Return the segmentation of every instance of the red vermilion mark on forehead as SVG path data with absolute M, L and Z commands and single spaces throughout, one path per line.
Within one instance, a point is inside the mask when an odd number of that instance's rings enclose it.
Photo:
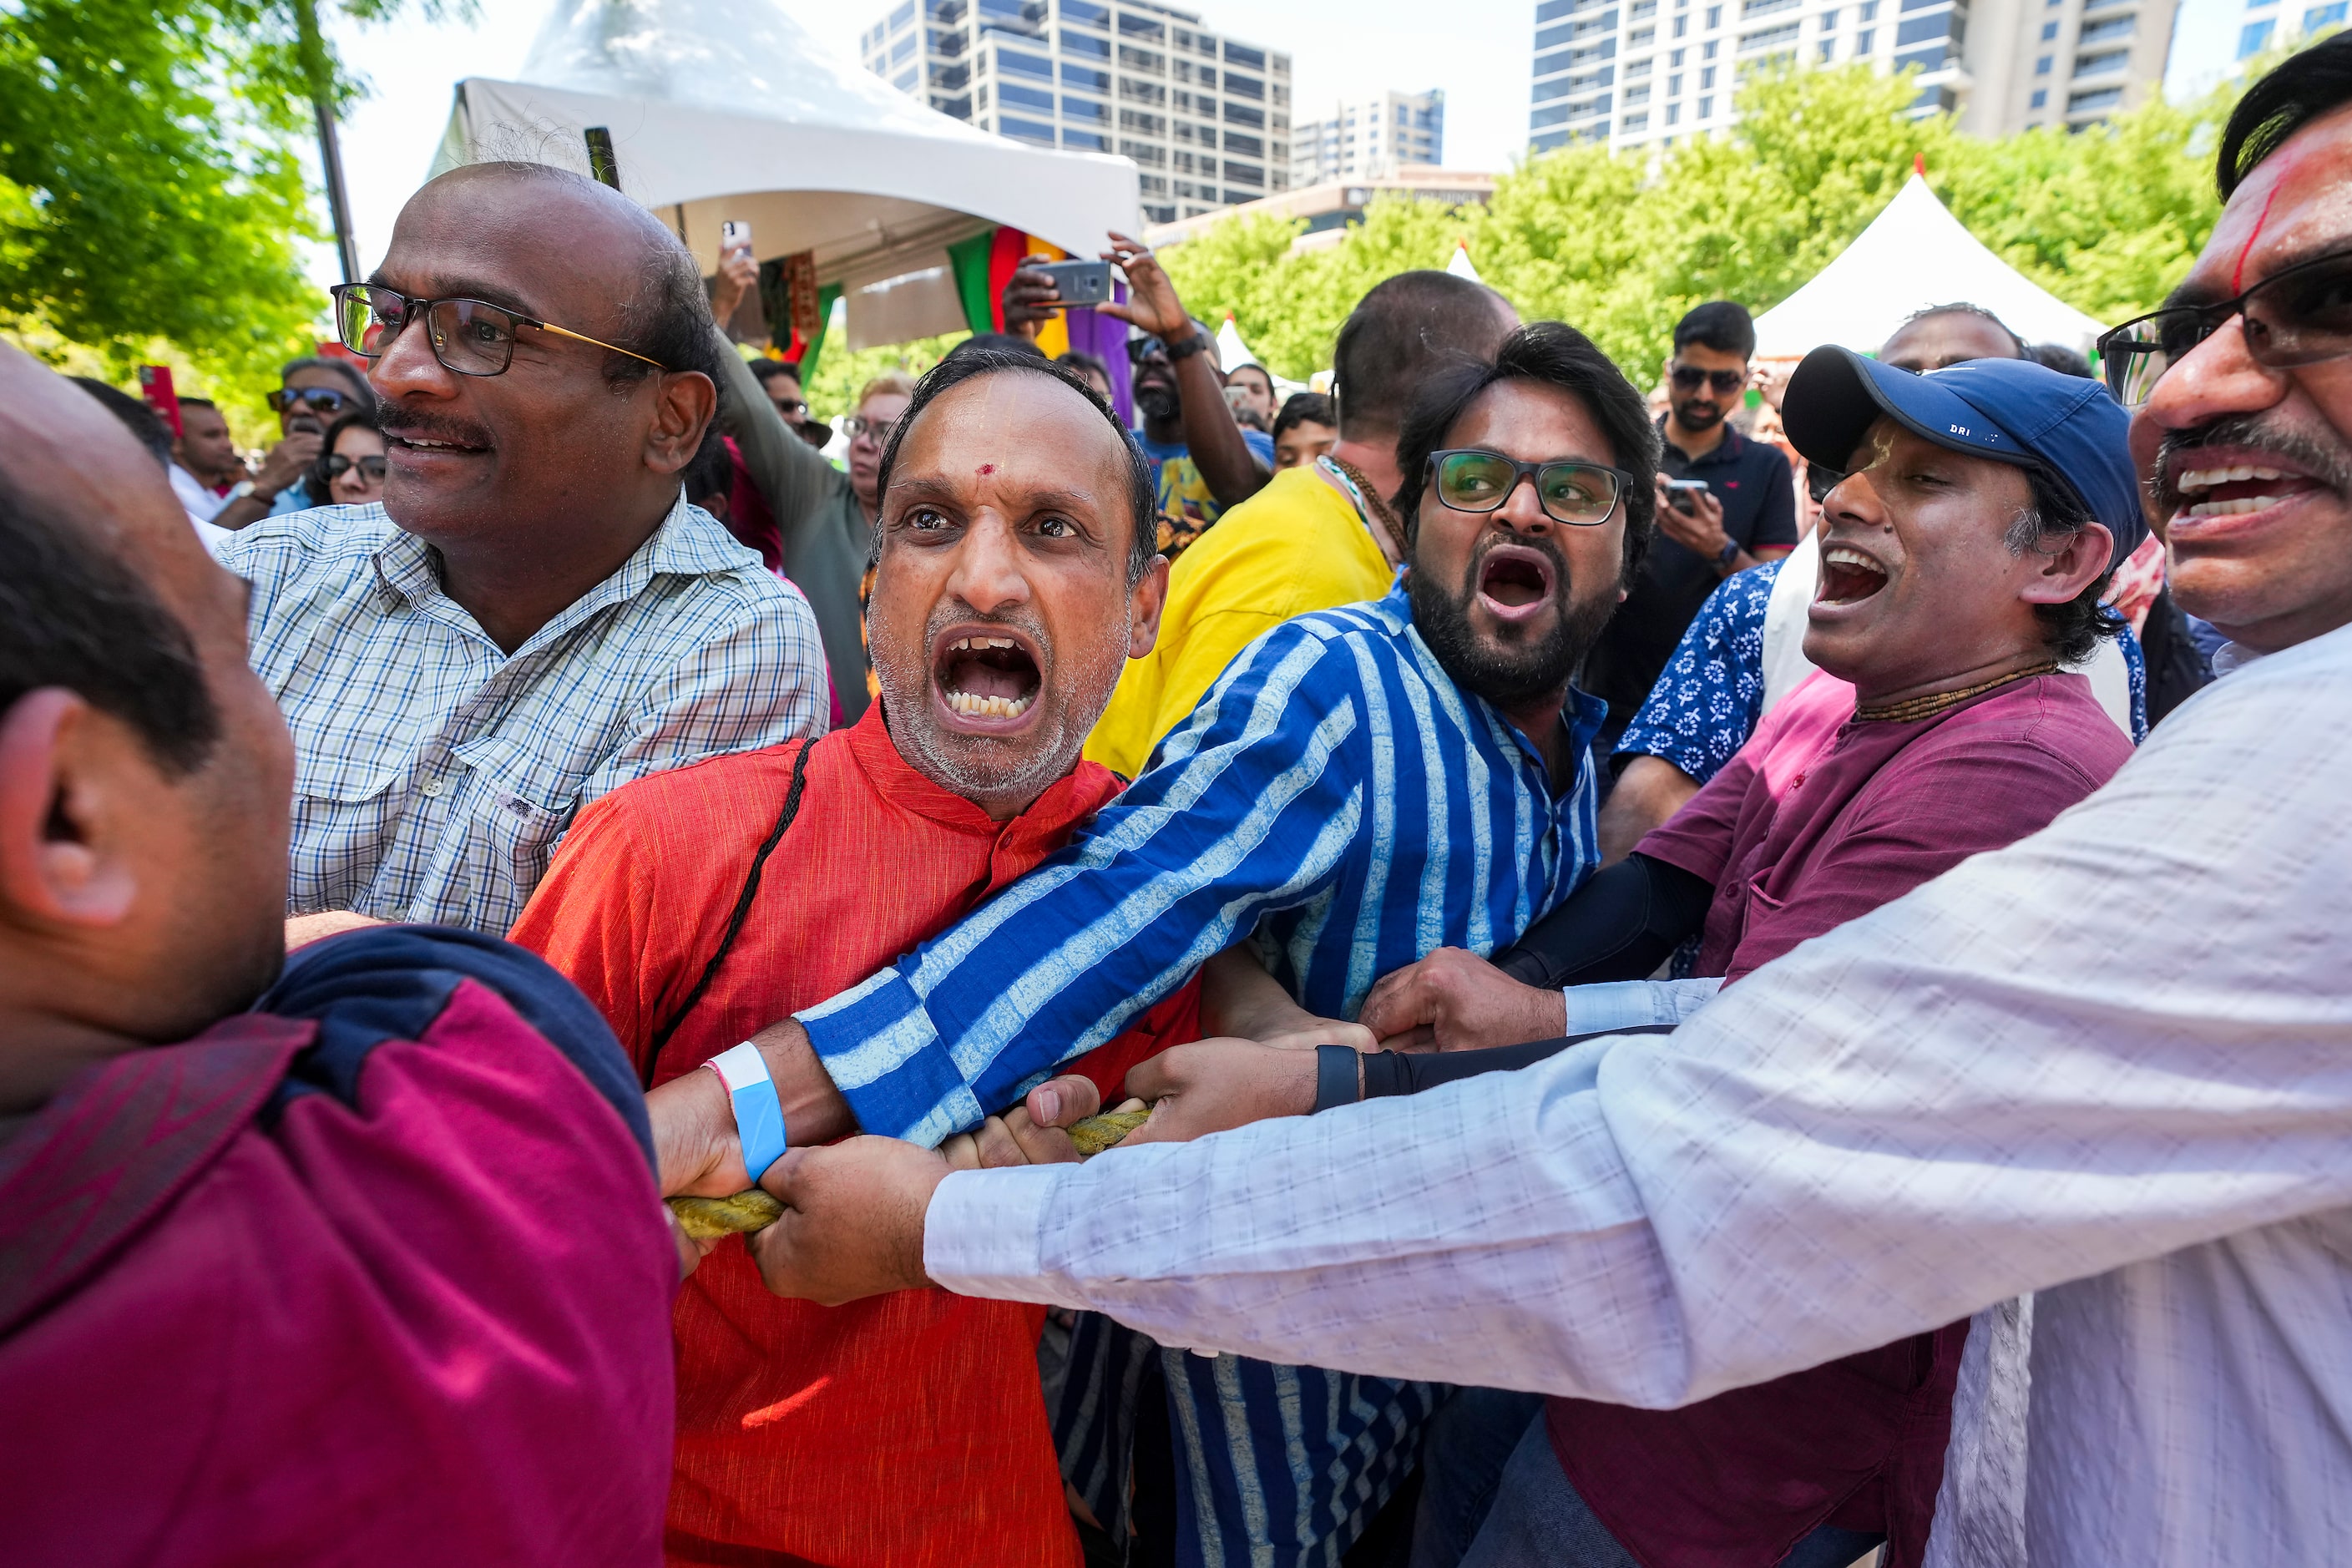
M 992 474 L 996 471 L 997 466 L 992 463 L 981 465 L 977 471 L 979 475 L 985 476 Z
M 2243 292 L 2242 276 L 2250 253 L 2263 234 L 2273 205 L 2284 184 L 2293 172 L 2293 163 L 2291 159 L 2274 179 L 2252 229 L 2234 263 L 2231 285 L 2232 294 Z

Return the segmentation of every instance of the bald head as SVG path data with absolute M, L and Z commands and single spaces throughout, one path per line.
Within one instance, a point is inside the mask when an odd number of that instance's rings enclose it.
M 427 184 L 402 210 L 388 253 L 370 282 L 412 300 L 479 301 L 514 317 L 509 363 L 496 374 L 460 374 L 441 363 L 427 331 L 405 326 L 382 343 L 370 372 L 388 446 L 384 505 L 393 521 L 441 550 L 447 590 L 500 645 L 511 647 L 623 565 L 667 517 L 715 408 L 719 344 L 694 260 L 654 216 L 614 190 L 569 172 L 523 163 L 485 163 L 457 169 Z M 467 330 L 451 317 L 444 331 Z

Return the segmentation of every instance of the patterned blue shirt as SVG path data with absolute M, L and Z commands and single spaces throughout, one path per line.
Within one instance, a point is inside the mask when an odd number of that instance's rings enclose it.
M 1654 755 L 1664 759 L 1701 785 L 1711 780 L 1749 738 L 1761 720 L 1765 689 L 1763 643 L 1769 603 L 1786 557 L 1736 574 L 1714 590 L 1685 633 L 1648 697 L 1616 744 L 1617 756 Z M 2137 639 L 2126 626 L 2116 638 L 2128 674 L 2132 734 L 2136 742 L 2147 739 L 2145 658 Z
M 1254 931 L 1292 995 L 1318 1016 L 1353 1018 L 1376 978 L 1446 944 L 1484 953 L 1507 942 L 1579 887 L 1597 865 L 1594 783 L 1586 765 L 1565 794 L 1555 794 L 1536 750 L 1491 706 L 1456 686 L 1414 629 L 1402 586 L 1381 600 L 1304 616 L 1276 627 L 1241 652 L 1141 777 L 1069 845 L 933 942 L 856 988 L 798 1016 L 864 1130 L 931 1144 L 1011 1102 L 1060 1063 L 1110 1038 L 1237 937 Z M 1599 700 L 1573 691 L 1566 720 L 1575 757 L 1583 758 L 1606 712 Z

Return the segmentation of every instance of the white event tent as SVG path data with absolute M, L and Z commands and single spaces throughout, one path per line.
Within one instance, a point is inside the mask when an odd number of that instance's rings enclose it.
M 557 0 L 516 80 L 461 79 L 433 173 L 487 159 L 515 156 L 586 170 L 585 130 L 609 129 L 622 190 L 672 224 L 708 273 L 716 271 L 723 221 L 747 222 L 761 259 L 813 251 L 820 284 L 843 286 L 851 349 L 961 329 L 967 322 L 945 247 L 1005 225 L 1082 256 L 1097 253 L 1109 229 L 1138 232 L 1138 173 L 1124 157 L 1030 148 L 942 115 L 830 51 L 771 0 Z
M 2085 351 L 2105 325 L 2059 300 L 2013 268 L 1970 234 L 1916 172 L 1878 216 L 1821 272 L 1780 303 L 1756 318 L 1759 360 L 1793 360 L 1825 343 L 1872 353 L 1908 316 L 1927 306 L 1956 302 L 1974 303 L 1992 311 L 2030 343 L 2053 342 Z

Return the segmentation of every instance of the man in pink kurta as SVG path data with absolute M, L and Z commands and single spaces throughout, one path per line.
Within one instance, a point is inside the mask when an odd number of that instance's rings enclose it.
M 293 752 L 283 720 L 244 659 L 242 588 L 191 537 L 162 472 L 87 396 L 12 349 L 0 348 L 0 1557 L 16 1565 L 269 1563 L 650 1564 L 658 1561 L 672 1412 L 667 1321 L 680 1257 L 652 1177 L 649 1130 L 638 1089 L 606 1026 L 578 993 L 532 955 L 468 932 L 397 926 L 332 937 L 287 958 L 281 913 Z

